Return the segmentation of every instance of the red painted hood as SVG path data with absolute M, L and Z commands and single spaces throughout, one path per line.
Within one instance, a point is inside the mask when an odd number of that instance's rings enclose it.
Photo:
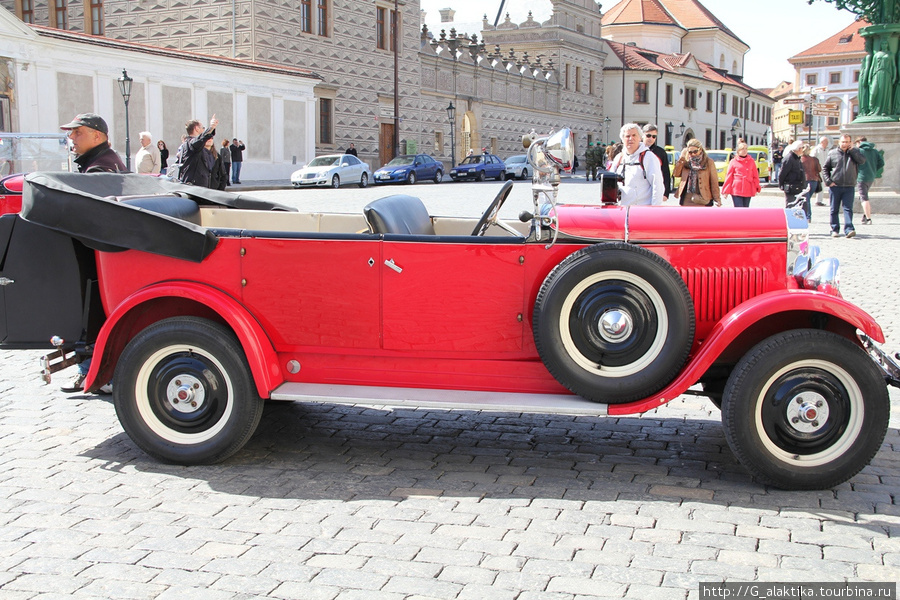
M 630 242 L 695 241 L 780 240 L 787 239 L 787 222 L 784 210 L 776 208 L 766 209 L 647 206 L 602 206 L 560 205 L 555 208 L 558 230 L 562 233 L 575 238 L 587 240 L 626 240 Z

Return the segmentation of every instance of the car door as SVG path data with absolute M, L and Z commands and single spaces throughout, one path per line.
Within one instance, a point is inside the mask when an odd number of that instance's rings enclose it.
M 346 162 L 349 166 L 344 169 L 345 174 L 342 176 L 342 180 L 349 182 L 357 182 L 360 180 L 362 173 L 362 163 L 357 158 L 350 155 L 345 155 L 342 162 Z
M 525 294 L 524 243 L 513 238 L 496 238 L 496 243 L 489 243 L 490 239 L 459 236 L 459 241 L 424 241 L 422 236 L 386 235 L 383 250 L 382 280 L 383 294 L 383 345 L 386 350 L 461 353 L 483 352 L 490 355 L 501 352 L 516 352 L 522 349 L 525 330 Z

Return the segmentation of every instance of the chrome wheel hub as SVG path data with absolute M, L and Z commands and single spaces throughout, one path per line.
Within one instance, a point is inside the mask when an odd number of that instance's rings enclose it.
M 179 375 L 171 380 L 167 386 L 166 391 L 167 400 L 174 410 L 183 413 L 193 413 L 201 409 L 205 401 L 205 389 L 199 379 L 190 375 Z
M 786 413 L 788 421 L 795 430 L 804 433 L 814 433 L 821 429 L 829 419 L 829 408 L 825 397 L 818 393 L 806 391 L 797 395 L 787 404 Z
M 633 329 L 633 325 L 631 317 L 627 312 L 616 309 L 611 309 L 604 312 L 599 319 L 599 329 L 601 337 L 605 340 L 611 342 L 616 342 L 628 338 L 631 334 Z

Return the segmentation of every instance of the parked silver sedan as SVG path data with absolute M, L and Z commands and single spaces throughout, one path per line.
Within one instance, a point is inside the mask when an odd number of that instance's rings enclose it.
M 363 189 L 367 186 L 373 175 L 370 166 L 354 156 L 345 154 L 334 154 L 317 157 L 304 167 L 294 172 L 291 176 L 291 183 L 294 188 L 309 187 L 327 187 L 338 188 L 343 184 L 350 184 L 354 183 Z

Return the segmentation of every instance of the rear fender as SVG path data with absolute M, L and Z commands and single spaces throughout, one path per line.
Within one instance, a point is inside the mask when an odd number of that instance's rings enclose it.
M 609 405 L 609 415 L 645 412 L 657 407 L 680 395 L 699 380 L 719 358 L 734 357 L 735 361 L 759 341 L 780 331 L 815 327 L 835 332 L 859 344 L 855 333 L 857 329 L 879 343 L 884 343 L 884 334 L 874 318 L 860 308 L 841 298 L 825 293 L 806 290 L 780 290 L 759 295 L 735 307 L 716 324 L 708 336 L 698 347 L 689 363 L 671 384 L 654 396 L 633 403 Z
M 283 380 L 274 347 L 258 322 L 237 300 L 217 289 L 191 282 L 173 281 L 150 286 L 135 293 L 120 304 L 109 317 L 101 330 L 94 347 L 94 356 L 85 383 L 85 390 L 94 390 L 112 379 L 119 356 L 130 340 L 140 331 L 152 324 L 166 318 L 176 316 L 195 315 L 222 323 L 233 330 L 245 353 L 259 395 L 265 399 Z

